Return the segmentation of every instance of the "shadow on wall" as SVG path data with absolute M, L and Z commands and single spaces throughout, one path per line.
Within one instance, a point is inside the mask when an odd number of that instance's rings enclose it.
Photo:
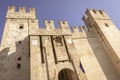
M 30 69 L 29 64 L 30 66 L 29 53 L 29 37 L 25 38 L 25 39 L 21 41 L 17 41 L 15 44 L 15 48 L 12 44 L 11 47 L 7 47 L 0 51 L 0 80 L 30 80 Z M 14 49 L 15 49 L 17 50 L 13 52 Z
M 120 79 L 119 75 L 118 75 L 116 70 L 115 69 L 108 56 L 107 53 L 103 47 L 102 43 L 101 43 L 99 38 L 97 37 L 92 37 L 94 38 L 89 38 L 87 39 L 90 45 L 92 50 L 93 50 L 94 54 L 95 55 L 97 60 L 99 63 L 99 64 L 101 67 L 107 79 L 108 80 L 119 80 Z M 89 34 L 86 33 L 87 37 Z

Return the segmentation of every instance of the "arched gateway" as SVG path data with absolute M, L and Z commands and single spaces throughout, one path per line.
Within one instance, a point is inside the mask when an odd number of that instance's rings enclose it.
M 58 80 L 77 80 L 77 78 L 75 72 L 71 71 L 73 70 L 67 69 L 63 69 L 59 72 L 58 76 Z

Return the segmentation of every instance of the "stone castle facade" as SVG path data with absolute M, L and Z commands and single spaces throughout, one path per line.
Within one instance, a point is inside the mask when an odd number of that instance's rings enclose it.
M 105 12 L 101 10 L 97 10 L 87 9 L 86 14 L 83 18 L 82 18 L 87 27 L 81 26 L 79 30 L 78 27 L 72 27 L 72 32 L 71 30 L 67 22 L 68 21 L 59 21 L 59 28 L 57 29 L 55 28 L 54 23 L 52 20 L 48 21 L 49 20 L 45 20 L 44 23 L 46 28 L 39 28 L 38 20 L 36 17 L 36 12 L 35 8 L 30 8 L 30 12 L 26 12 L 25 7 L 19 7 L 19 11 L 18 12 L 14 11 L 16 10 L 14 6 L 9 6 L 8 9 L 6 16 L 6 21 L 3 35 L 0 50 L 0 80 L 119 80 L 120 78 L 120 32 L 113 23 L 109 17 Z

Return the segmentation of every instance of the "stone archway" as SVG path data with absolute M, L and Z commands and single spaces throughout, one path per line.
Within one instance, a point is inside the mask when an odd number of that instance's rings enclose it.
M 73 70 L 67 69 L 63 69 L 59 72 L 58 76 L 58 80 L 77 80 L 77 78 L 75 72 L 71 71 Z

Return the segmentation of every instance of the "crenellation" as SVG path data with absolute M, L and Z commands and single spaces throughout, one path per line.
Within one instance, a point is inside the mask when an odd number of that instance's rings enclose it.
M 19 7 L 19 12 L 22 13 L 26 13 L 26 7 Z
M 69 26 L 67 21 L 58 21 L 60 28 L 65 29 L 63 28 L 68 28 Z
M 52 20 L 44 20 L 44 22 L 45 28 L 39 28 L 39 22 L 37 18 L 36 17 L 36 9 L 31 7 L 29 12 L 26 11 L 26 7 L 19 7 L 19 11 L 16 11 L 16 7 L 14 6 L 8 6 L 8 11 L 6 16 L 6 20 L 5 27 L 0 48 L 0 80 L 55 80 L 119 80 L 120 78 L 120 45 L 118 44 L 120 40 L 120 33 L 107 15 L 103 10 L 89 9 L 87 9 L 86 13 L 82 18 L 86 26 L 81 26 L 79 27 L 75 26 L 71 27 L 69 26 L 67 21 L 60 21 L 58 22 L 59 26 L 59 28 L 55 28 L 54 21 Z
M 79 31 L 78 27 L 74 26 L 72 27 L 70 28 L 72 28 L 72 32 L 76 32 L 75 33 L 79 32 Z
M 94 9 L 93 8 L 93 11 L 96 15 L 98 11 Z
M 31 8 L 29 9 L 31 14 L 36 14 L 36 9 L 35 8 Z
M 85 26 L 80 26 L 80 30 L 83 32 L 86 32 L 87 31 Z
M 54 22 L 53 20 L 47 21 L 49 20 L 44 20 L 45 28 L 48 30 L 55 29 Z
M 90 20 L 92 21 L 88 20 L 91 19 L 87 16 L 88 17 L 84 17 L 87 15 L 84 15 L 82 19 L 86 25 L 86 26 L 88 29 L 89 32 L 91 28 L 91 26 L 94 22 L 94 20 Z
M 33 29 L 39 29 L 38 19 L 29 19 L 29 31 L 31 32 L 35 30 Z
M 16 7 L 14 6 L 8 6 L 8 12 L 13 13 L 16 11 Z
M 19 7 L 19 11 L 16 11 L 16 7 L 14 6 L 9 6 L 8 9 L 6 17 L 7 19 L 10 18 L 34 18 L 35 20 L 36 16 L 36 9 L 34 8 L 30 8 L 29 12 L 26 12 L 26 7 Z
M 119 74 L 120 70 L 119 68 L 120 66 L 120 65 L 116 65 L 116 63 L 120 61 L 120 53 L 119 55 L 120 51 L 120 45 L 116 44 L 119 43 L 120 37 L 117 37 L 120 35 L 119 31 L 116 27 L 112 22 L 108 15 L 107 15 L 105 11 L 101 10 L 87 10 L 86 13 L 88 14 L 86 14 L 88 17 L 88 19 L 86 20 L 83 19 L 83 20 L 88 27 L 92 27 L 91 28 L 98 37 L 100 40 L 105 50 L 107 55 L 113 66 L 114 67 L 116 68 L 116 72 L 118 72 Z
M 93 18 L 98 19 L 110 19 L 108 15 L 107 15 L 105 11 L 101 10 L 91 9 L 87 9 L 86 14 L 88 16 L 90 17 L 88 18 L 92 18 L 93 20 Z M 90 20 L 91 20 L 92 19 L 90 19 Z

